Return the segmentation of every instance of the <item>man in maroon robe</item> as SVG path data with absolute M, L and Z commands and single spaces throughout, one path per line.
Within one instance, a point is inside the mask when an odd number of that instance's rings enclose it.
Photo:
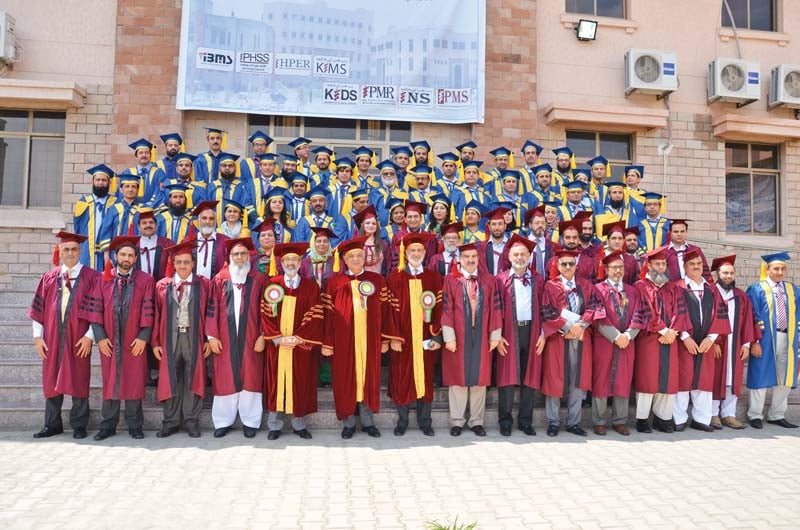
M 399 303 L 398 330 L 404 341 L 402 350 L 390 353 L 389 395 L 397 406 L 399 418 L 393 433 L 397 436 L 402 436 L 408 427 L 410 405 L 415 403 L 417 423 L 425 436 L 434 436 L 431 413 L 432 408 L 436 351 L 441 348 L 440 335 L 442 278 L 437 272 L 423 267 L 427 243 L 436 236 L 432 234 L 406 234 L 402 239 L 405 255 L 400 257 L 400 263 L 406 265 L 400 270 L 394 270 L 389 275 L 387 283 L 394 300 Z
M 116 252 L 116 266 L 112 271 L 109 264 L 104 272 L 101 287 L 104 308 L 102 321 L 92 323 L 93 332 L 101 354 L 103 389 L 102 417 L 99 431 L 93 438 L 99 441 L 114 435 L 119 421 L 121 401 L 125 401 L 125 420 L 132 438 L 143 439 L 143 414 L 142 407 L 147 379 L 147 364 L 146 347 L 151 338 L 155 315 L 154 296 L 155 281 L 152 276 L 136 268 L 139 244 L 139 237 L 119 236 L 110 241 L 109 252 Z
M 603 225 L 603 235 L 606 236 L 606 247 L 602 249 L 597 259 L 600 259 L 614 252 L 619 252 L 624 264 L 624 272 L 621 280 L 628 285 L 632 285 L 638 280 L 639 268 L 638 264 L 635 258 L 626 252 L 625 245 L 625 221 L 617 221 L 619 222 L 608 223 Z
M 166 250 L 171 261 L 165 277 L 156 284 L 155 294 L 156 308 L 156 323 L 151 341 L 155 357 L 160 361 L 160 373 L 158 385 L 158 398 L 163 404 L 162 428 L 156 433 L 159 438 L 173 435 L 183 425 L 190 437 L 200 437 L 199 417 L 205 395 L 206 373 L 206 363 L 204 359 L 210 355 L 205 328 L 205 314 L 209 299 L 210 283 L 203 277 L 193 273 L 195 265 L 194 253 L 197 243 L 193 240 L 187 240 Z
M 519 408 L 517 422 L 519 429 L 529 436 L 536 435 L 532 422 L 534 399 L 534 390 L 541 387 L 541 355 L 546 341 L 541 331 L 540 302 L 544 279 L 535 272 L 530 259 L 537 247 L 537 242 L 513 233 L 504 251 L 510 262 L 512 268 L 496 275 L 497 289 L 503 305 L 503 339 L 497 348 L 496 367 L 496 384 L 498 388 L 498 412 L 501 436 L 511 436 L 513 424 L 513 405 L 516 386 L 520 386 Z
M 459 255 L 458 246 L 461 242 L 460 234 L 464 229 L 462 222 L 448 223 L 441 226 L 440 233 L 443 249 L 431 257 L 428 264 L 428 268 L 438 273 L 443 277 L 449 274 L 455 275 L 459 274 Z
M 666 250 L 668 270 L 671 281 L 678 281 L 682 279 L 686 276 L 685 263 L 687 261 L 686 254 L 691 251 L 699 255 L 702 261 L 702 276 L 707 282 L 711 282 L 712 279 L 705 255 L 701 249 L 697 246 L 686 242 L 687 238 L 688 220 L 684 219 L 672 219 L 669 230 L 669 234 L 670 242 Z
M 397 306 L 380 274 L 364 270 L 364 246 L 367 236 L 352 239 L 340 244 L 337 251 L 346 265 L 347 270 L 329 279 L 322 297 L 324 308 L 324 326 L 322 354 L 331 358 L 333 392 L 337 418 L 343 421 L 342 438 L 349 439 L 355 434 L 356 412 L 360 417 L 362 430 L 372 437 L 380 437 L 380 432 L 374 424 L 373 414 L 380 411 L 381 353 L 388 351 L 391 345 L 393 351 L 400 351 L 402 339 L 397 332 L 396 314 Z
M 576 269 L 574 276 L 578 279 L 587 281 L 593 285 L 596 275 L 596 270 L 595 247 L 588 247 L 593 250 L 581 252 L 580 240 L 582 219 L 573 219 L 572 221 L 559 222 L 559 231 L 563 250 L 576 251 Z M 547 263 L 545 281 L 550 276 L 559 272 L 558 261 L 555 250 Z
M 140 207 L 138 213 L 139 243 L 136 268 L 152 276 L 156 282 L 163 278 L 166 272 L 166 263 L 167 261 L 164 249 L 174 244 L 171 239 L 157 235 L 157 226 L 153 209 L 148 207 Z
M 503 251 L 510 235 L 506 232 L 507 224 L 505 218 L 505 214 L 512 210 L 499 206 L 483 215 L 486 220 L 487 239 L 476 244 L 480 259 L 479 266 L 482 273 L 487 272 L 494 277 L 500 272 L 508 270 L 509 266 L 507 259 L 503 259 Z
M 676 396 L 673 414 L 676 425 L 675 430 L 680 432 L 685 429 L 688 419 L 688 408 L 691 397 L 692 413 L 691 428 L 707 432 L 715 431 L 710 425 L 712 414 L 712 395 L 714 380 L 714 345 L 719 335 L 730 333 L 727 311 L 727 305 L 723 300 L 718 289 L 709 284 L 703 276 L 704 268 L 704 259 L 699 249 L 695 248 L 686 251 L 684 258 L 685 279 L 678 282 L 682 289 L 690 322 L 690 329 L 681 333 L 681 340 L 678 346 L 679 355 L 679 390 Z
M 598 435 L 606 435 L 607 423 L 605 416 L 608 398 L 612 396 L 612 430 L 624 436 L 630 435 L 626 425 L 629 406 L 629 395 L 633 376 L 635 353 L 635 338 L 644 326 L 645 316 L 641 309 L 638 292 L 633 286 L 624 283 L 625 265 L 622 250 L 617 250 L 601 259 L 602 269 L 598 276 L 602 281 L 594 286 L 593 295 L 597 302 L 593 323 L 595 330 L 592 348 L 592 393 L 593 397 L 592 412 L 594 433 Z
M 312 435 L 307 429 L 305 418 L 317 411 L 317 383 L 319 354 L 317 346 L 321 345 L 321 338 L 323 310 L 320 301 L 320 289 L 314 279 L 300 277 L 299 270 L 302 255 L 308 250 L 308 242 L 276 244 L 274 251 L 275 259 L 280 259 L 284 273 L 269 280 L 266 286 L 268 299 L 273 291 L 282 294 L 278 302 L 262 302 L 262 319 L 267 346 L 266 365 L 266 405 L 269 412 L 267 422 L 269 431 L 268 439 L 275 440 L 281 435 L 284 415 L 292 415 L 291 423 L 293 432 L 303 439 L 311 439 Z
M 263 385 L 265 341 L 262 335 L 262 326 L 259 312 L 265 276 L 251 267 L 250 256 L 256 250 L 251 237 L 225 240 L 228 263 L 212 280 L 205 321 L 206 333 L 212 356 L 211 362 L 213 401 L 211 413 L 215 438 L 224 437 L 233 425 L 238 414 L 242 423 L 244 436 L 252 439 L 260 427 L 263 413 Z
M 405 210 L 405 225 L 393 235 L 389 251 L 390 270 L 396 269 L 398 265 L 400 252 L 400 242 L 405 235 L 411 233 L 425 233 L 424 219 L 428 211 L 428 204 L 423 202 L 418 202 L 410 200 L 406 200 L 404 204 Z M 436 238 L 435 238 L 426 243 L 426 255 L 424 266 L 428 268 L 428 261 L 438 252 L 438 243 Z
M 100 273 L 79 263 L 80 246 L 87 238 L 81 235 L 62 231 L 57 234 L 59 242 L 54 252 L 53 262 L 56 267 L 44 274 L 38 284 L 28 316 L 32 321 L 34 346 L 42 361 L 42 380 L 43 392 L 46 399 L 44 428 L 35 434 L 33 438 L 45 438 L 63 433 L 63 425 L 61 413 L 64 394 L 72 396 L 70 419 L 74 439 L 85 438 L 89 419 L 90 357 L 93 334 L 89 323 L 101 320 L 104 313 L 100 291 Z
M 492 352 L 500 342 L 502 331 L 502 302 L 497 291 L 495 279 L 490 274 L 479 271 L 479 252 L 475 242 L 459 246 L 461 271 L 459 276 L 449 275 L 445 278 L 442 297 L 442 337 L 445 347 L 442 353 L 443 384 L 449 386 L 450 432 L 451 436 L 460 436 L 466 422 L 465 414 L 468 401 L 470 410 L 469 427 L 477 436 L 486 436 L 486 431 L 483 425 L 487 386 L 491 383 L 492 367 Z
M 634 388 L 636 392 L 636 427 L 638 432 L 647 433 L 652 432 L 648 419 L 652 408 L 653 416 L 652 427 L 661 432 L 674 433 L 673 413 L 675 396 L 678 390 L 678 336 L 690 328 L 683 292 L 675 283 L 671 282 L 668 274 L 665 247 L 659 247 L 646 255 L 639 281 L 635 285 L 639 293 L 642 306 L 649 317 L 647 325 L 636 337 L 634 372 Z
M 588 281 L 576 277 L 575 272 L 579 250 L 556 250 L 555 261 L 557 269 L 551 273 L 551 278 L 544 286 L 541 300 L 542 314 L 542 328 L 546 341 L 542 357 L 542 379 L 541 390 L 545 397 L 545 414 L 548 424 L 547 435 L 553 437 L 557 435 L 560 427 L 559 410 L 562 396 L 567 398 L 568 413 L 566 419 L 566 431 L 579 436 L 588 435 L 580 426 L 582 411 L 581 405 L 586 391 L 591 389 L 592 343 L 591 325 L 593 318 L 592 286 Z
M 715 345 L 715 366 L 711 426 L 716 429 L 720 429 L 724 426 L 735 429 L 744 429 L 745 425 L 736 418 L 737 405 L 743 382 L 744 361 L 749 357 L 751 343 L 758 341 L 761 337 L 760 329 L 755 325 L 752 303 L 745 292 L 735 286 L 735 255 L 714 259 L 710 270 L 717 273 L 716 286 L 728 310 L 728 318 L 731 329 L 731 334 L 720 334 Z

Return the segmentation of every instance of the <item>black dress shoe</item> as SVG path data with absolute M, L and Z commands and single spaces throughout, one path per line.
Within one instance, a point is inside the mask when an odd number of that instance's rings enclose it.
M 566 431 L 572 434 L 579 436 L 587 436 L 587 432 L 584 430 L 578 425 L 574 425 L 570 427 L 567 427 Z
M 193 438 L 197 438 L 201 437 L 201 433 L 199 425 L 192 425 L 194 426 L 187 427 L 187 432 L 189 437 Z
M 257 428 L 245 426 L 243 424 L 243 431 L 244 437 L 249 438 L 253 438 L 255 437 L 258 430 Z
M 341 436 L 343 439 L 351 439 L 353 436 L 355 432 L 355 428 L 348 427 L 344 427 L 342 431 Z
M 87 432 L 85 428 L 80 428 L 80 427 L 73 430 L 73 438 L 76 439 L 83 439 L 87 437 Z
M 480 437 L 485 437 L 486 433 L 485 428 L 481 425 L 477 425 L 473 427 L 471 427 L 471 429 L 474 433 L 476 435 Z
M 645 419 L 638 419 L 636 422 L 636 428 L 638 432 L 643 433 L 652 433 L 652 430 L 648 423 L 649 422 Z
M 520 429 L 525 435 L 531 436 L 535 436 L 536 432 L 533 426 L 529 425 Z
M 512 428 L 509 426 L 504 425 L 500 427 L 500 434 L 507 437 L 511 436 L 512 432 Z
M 755 418 L 757 419 L 751 419 L 749 420 L 749 424 L 752 428 L 757 429 L 763 429 L 763 421 L 760 419 Z
M 362 427 L 362 432 L 366 432 L 370 437 L 376 438 L 381 437 L 381 434 L 379 430 L 373 425 L 366 427 Z
M 45 426 L 42 430 L 33 434 L 33 438 L 37 439 L 46 438 L 62 434 L 63 432 L 63 428 L 53 429 Z
M 224 427 L 222 428 L 215 429 L 215 430 L 213 434 L 214 438 L 221 438 L 225 436 L 229 431 L 231 427 Z
M 785 419 L 781 419 L 777 420 L 767 420 L 767 423 L 780 426 L 784 428 L 796 428 L 799 426 L 797 425 L 789 422 Z
M 670 433 L 674 432 L 671 421 L 667 421 L 663 420 L 656 416 L 654 416 L 653 421 L 653 429 L 654 429 L 660 432 L 666 433 Z
M 452 436 L 456 436 L 456 437 L 461 435 L 463 428 L 458 426 L 452 426 L 450 430 L 450 435 Z
M 299 430 L 295 430 L 294 433 L 303 439 L 312 439 L 312 436 L 310 432 L 306 429 L 303 429 Z
M 180 428 L 176 427 L 172 427 L 166 428 L 162 427 L 156 434 L 157 439 L 158 438 L 165 438 L 170 436 L 178 432 Z
M 684 423 L 679 424 L 675 424 L 674 429 L 675 432 L 684 432 L 686 428 L 687 425 L 685 421 Z
M 132 438 L 137 439 L 142 439 L 144 438 L 144 434 L 142 429 L 129 429 L 129 434 Z
M 115 435 L 115 431 L 104 429 L 102 429 L 92 438 L 96 441 L 101 441 Z
M 393 432 L 395 436 L 402 436 L 405 434 L 406 428 L 398 425 L 399 426 L 395 426 Z
M 559 430 L 559 426 L 555 424 L 550 424 L 547 429 L 546 434 L 551 437 L 554 437 L 558 435 Z
M 714 432 L 715 430 L 711 425 L 703 424 L 698 422 L 694 420 L 693 419 L 690 423 L 690 428 L 704 432 Z
M 270 430 L 268 433 L 268 437 L 267 435 L 268 440 L 273 441 L 278 439 L 281 435 L 282 434 L 280 430 Z
M 433 427 L 424 427 L 421 429 L 423 434 L 426 436 L 431 436 L 431 437 L 435 435 L 434 430 L 431 428 Z

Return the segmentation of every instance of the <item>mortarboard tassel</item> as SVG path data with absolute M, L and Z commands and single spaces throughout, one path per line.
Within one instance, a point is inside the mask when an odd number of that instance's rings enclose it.
M 183 142 L 181 142 L 180 147 L 180 151 L 181 153 L 185 153 L 186 151 L 185 143 Z
M 60 251 L 59 244 L 55 244 L 54 247 L 52 258 L 52 263 L 55 267 L 60 265 Z
M 130 236 L 134 236 L 134 226 L 133 222 L 131 222 L 128 227 L 128 230 L 127 235 Z
M 165 273 L 165 277 L 170 278 L 174 276 L 175 272 L 175 270 L 171 254 L 168 258 Z
M 576 159 L 574 152 L 571 157 L 570 164 L 570 169 L 572 169 L 573 170 L 577 168 Z
M 155 163 L 156 161 L 156 151 L 157 149 L 155 145 L 152 145 L 150 151 L 150 161 L 151 163 Z
M 640 280 L 645 280 L 649 271 L 648 260 L 645 260 L 642 266 L 639 277 Z
M 227 132 L 223 132 L 222 135 L 221 145 L 221 149 L 222 151 L 226 151 L 227 149 Z
M 759 280 L 764 282 L 767 278 L 767 263 L 764 261 L 762 261 L 760 269 L 760 273 Z
M 374 150 L 370 158 L 371 160 L 371 168 L 376 168 L 377 166 L 377 156 Z
M 606 165 L 605 170 L 605 174 L 606 178 L 607 178 L 611 177 L 612 173 L 611 167 L 611 163 L 609 161 Z
M 597 280 L 600 281 L 605 280 L 606 276 L 605 268 L 601 258 L 598 262 L 597 271 Z
M 340 272 L 340 258 L 339 254 L 338 247 L 337 247 L 334 252 L 334 260 L 332 268 L 332 272 L 336 273 Z
M 110 260 L 111 259 L 107 259 L 106 258 L 104 267 L 103 276 L 104 281 L 110 281 L 113 279 L 112 272 L 112 264 Z
M 537 166 L 542 164 L 541 158 L 540 158 L 537 153 L 536 166 L 537 164 Z
M 430 150 L 429 152 L 428 150 L 427 164 L 429 167 L 433 167 L 435 162 L 432 150 Z
M 273 253 L 270 258 L 270 262 L 268 274 L 271 278 L 277 275 L 277 265 L 276 267 L 277 258 L 273 251 Z
M 509 155 L 509 168 L 515 168 L 515 158 L 513 153 L 512 151 Z
M 405 268 L 405 245 L 403 240 L 401 240 L 399 254 L 398 271 L 403 271 Z
M 558 277 L 559 276 L 559 272 L 557 266 L 557 259 L 553 259 L 550 265 L 549 275 L 549 279 L 554 279 Z

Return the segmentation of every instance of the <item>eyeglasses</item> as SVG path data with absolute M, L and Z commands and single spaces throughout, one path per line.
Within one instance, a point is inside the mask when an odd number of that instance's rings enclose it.
M 234 258 L 240 257 L 244 257 L 249 255 L 249 252 L 243 251 L 241 252 L 233 252 L 229 255 L 232 257 L 236 257 Z
M 611 266 L 607 266 L 605 267 L 609 270 L 615 270 L 624 269 L 624 265 L 609 265 Z
M 574 267 L 576 266 L 576 262 L 559 262 L 559 266 L 560 266 L 568 268 Z
M 185 260 L 187 261 L 181 260 L 179 261 L 173 261 L 173 264 L 176 266 L 188 266 L 192 265 L 193 262 L 190 260 Z

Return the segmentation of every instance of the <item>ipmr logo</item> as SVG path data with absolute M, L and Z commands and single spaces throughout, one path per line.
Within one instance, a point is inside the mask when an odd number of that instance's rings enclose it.
M 361 85 L 360 95 L 362 104 L 379 105 L 394 105 L 396 101 L 397 89 L 396 87 L 387 85 Z
M 354 104 L 358 103 L 359 93 L 359 86 L 354 84 L 330 83 L 323 83 L 323 103 L 340 104 Z
M 309 76 L 312 74 L 312 56 L 308 55 L 294 54 L 276 54 L 274 64 L 274 73 L 277 75 L 286 75 Z
M 315 56 L 313 74 L 316 77 L 341 78 L 348 78 L 350 74 L 350 62 L 348 58 L 343 58 L 327 56 Z
M 437 101 L 437 105 L 441 107 L 462 107 L 472 105 L 472 100 L 471 89 L 454 89 L 440 88 L 436 90 Z
M 237 53 L 236 70 L 238 72 L 264 74 L 271 74 L 273 69 L 273 58 L 271 53 L 255 51 L 245 51 Z
M 399 89 L 399 105 L 402 107 L 431 107 L 434 99 L 433 89 L 429 88 L 415 87 L 401 87 Z
M 199 47 L 197 50 L 196 63 L 196 68 L 232 72 L 234 68 L 234 52 L 226 50 Z

